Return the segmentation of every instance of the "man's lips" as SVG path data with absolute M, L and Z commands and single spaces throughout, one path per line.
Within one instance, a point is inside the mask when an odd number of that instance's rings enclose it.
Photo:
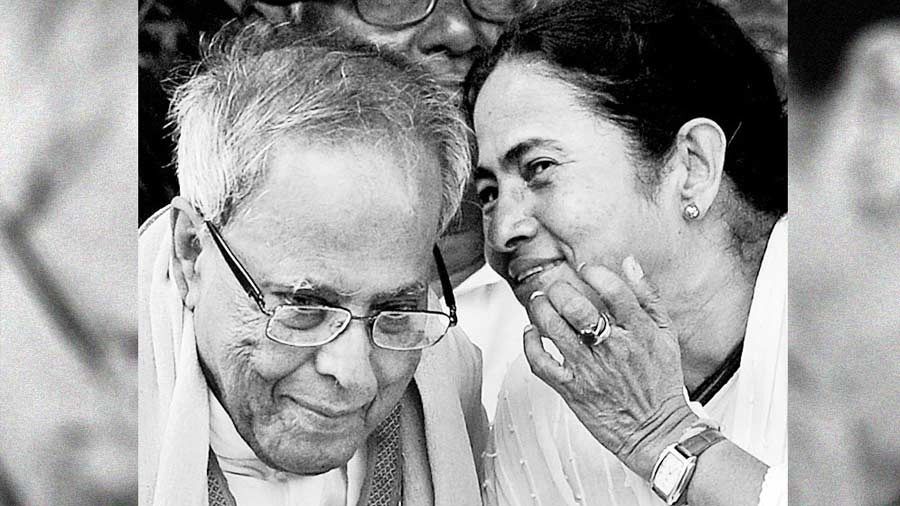
M 288 395 L 287 394 L 284 398 L 297 405 L 309 411 L 326 418 L 337 419 L 350 416 L 362 416 L 365 412 L 368 404 L 361 406 L 331 406 L 302 401 Z

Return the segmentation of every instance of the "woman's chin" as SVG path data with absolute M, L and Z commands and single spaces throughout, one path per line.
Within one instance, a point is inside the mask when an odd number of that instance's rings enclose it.
M 561 263 L 549 269 L 533 275 L 527 278 L 521 283 L 513 284 L 512 289 L 520 304 L 527 308 L 531 294 L 536 291 L 547 293 L 552 285 L 558 281 L 563 281 L 568 283 L 590 300 L 596 307 L 601 308 L 606 307 L 595 291 L 582 280 L 569 263 Z

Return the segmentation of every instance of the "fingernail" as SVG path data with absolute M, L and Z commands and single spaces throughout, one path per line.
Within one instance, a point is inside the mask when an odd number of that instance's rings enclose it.
M 639 264 L 633 256 L 629 255 L 623 262 L 625 268 L 633 279 L 640 279 L 644 277 L 644 272 Z
M 539 290 L 535 290 L 537 291 L 532 292 L 529 297 L 529 302 L 533 301 L 536 298 L 540 296 L 545 296 L 544 292 Z
M 580 262 L 576 268 L 576 273 L 579 273 L 580 275 L 581 270 L 586 266 L 586 262 Z
M 526 324 L 523 330 L 523 334 L 525 334 L 529 332 L 534 329 L 534 326 L 531 324 Z

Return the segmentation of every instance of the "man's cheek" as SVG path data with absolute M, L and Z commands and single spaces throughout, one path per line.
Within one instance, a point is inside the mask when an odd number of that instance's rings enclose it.
M 379 350 L 379 352 L 374 358 L 378 365 L 379 377 L 379 382 L 382 388 L 389 386 L 402 386 L 411 379 L 421 359 L 421 351 L 399 351 Z
M 262 339 L 246 339 L 232 350 L 232 360 L 237 364 L 247 373 L 254 373 L 266 381 L 275 382 L 291 374 L 315 356 L 315 348 L 306 348 L 290 347 L 264 338 Z

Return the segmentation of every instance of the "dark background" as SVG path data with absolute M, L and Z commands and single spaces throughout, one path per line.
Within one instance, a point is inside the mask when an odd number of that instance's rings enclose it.
M 171 78 L 173 70 L 182 68 L 199 59 L 198 43 L 204 35 L 209 36 L 226 22 L 236 16 L 236 0 L 141 0 L 139 24 L 139 144 L 139 222 L 143 221 L 158 209 L 169 203 L 178 192 L 176 176 L 172 161 L 173 146 L 165 120 L 168 104 L 166 92 L 175 82 Z M 783 90 L 787 72 L 787 0 L 721 0 L 721 4 L 729 9 L 752 38 L 770 55 Z

